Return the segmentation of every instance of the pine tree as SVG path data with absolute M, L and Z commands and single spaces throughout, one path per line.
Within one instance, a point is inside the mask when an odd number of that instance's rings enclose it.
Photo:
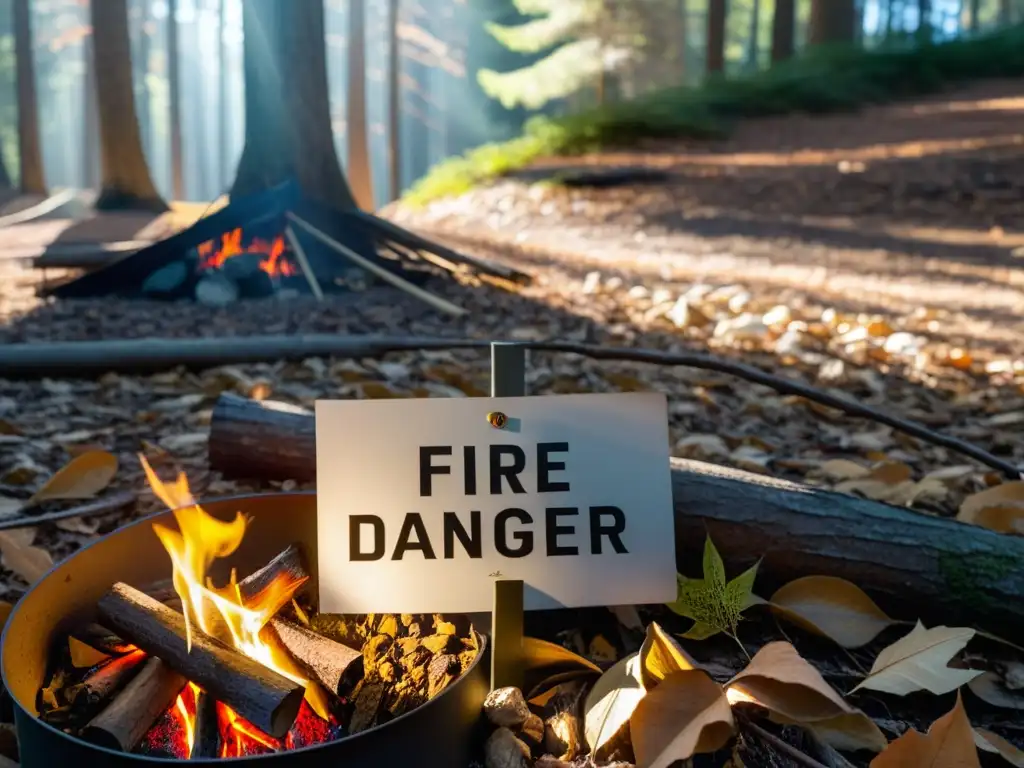
M 487 24 L 487 31 L 508 50 L 523 54 L 549 53 L 530 65 L 507 73 L 481 68 L 477 77 L 483 91 L 509 109 L 519 106 L 536 110 L 553 101 L 567 97 L 590 85 L 599 87 L 605 75 L 618 71 L 631 61 L 642 44 L 642 32 L 634 3 L 627 0 L 512 0 L 520 14 L 534 18 L 517 25 Z

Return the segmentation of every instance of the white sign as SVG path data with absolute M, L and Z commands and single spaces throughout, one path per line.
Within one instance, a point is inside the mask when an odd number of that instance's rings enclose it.
M 332 613 L 490 612 L 495 578 L 520 579 L 525 582 L 525 609 L 670 602 L 676 595 L 675 546 L 666 397 L 652 392 L 501 398 L 317 401 L 318 563 L 320 610 Z M 508 423 L 500 430 L 488 421 L 489 412 L 505 413 Z

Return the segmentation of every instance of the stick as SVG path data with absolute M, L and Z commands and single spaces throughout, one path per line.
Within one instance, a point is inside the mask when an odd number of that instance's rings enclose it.
M 71 636 L 94 649 L 109 655 L 122 655 L 136 650 L 134 645 L 127 642 L 115 633 L 97 623 L 93 623 L 77 628 L 71 632 Z
M 324 296 L 319 283 L 309 263 L 304 250 L 293 229 L 290 225 L 286 225 L 285 230 L 285 234 L 291 246 L 296 259 L 307 281 L 312 292 L 318 301 L 324 301 Z
M 78 192 L 72 188 L 68 188 L 54 194 L 37 204 L 0 218 L 0 228 L 11 226 L 17 224 L 24 223 L 51 213 L 72 200 Z
M 439 310 L 455 316 L 461 316 L 466 314 L 466 310 L 428 292 L 393 273 L 366 259 L 332 238 L 293 213 L 288 211 L 287 217 L 319 240 L 362 268 L 376 275 L 387 282 Z
M 196 698 L 196 711 L 194 729 L 194 742 L 189 758 L 191 760 L 215 758 L 219 756 L 220 746 L 220 736 L 217 712 L 217 704 L 214 698 L 204 691 L 198 691 Z
M 699 562 L 706 531 L 711 533 L 731 570 L 739 573 L 764 555 L 757 582 L 758 593 L 801 576 L 824 574 L 845 577 L 873 595 L 898 618 L 933 618 L 946 625 L 955 620 L 967 625 L 979 624 L 999 635 L 1006 629 L 1024 629 L 1024 539 L 903 508 L 704 463 L 671 460 L 678 562 L 688 572 L 693 562 Z M 312 413 L 299 408 L 223 395 L 213 411 L 210 438 L 210 466 L 230 478 L 315 480 L 315 420 Z
M 83 739 L 107 748 L 127 752 L 133 750 L 160 716 L 169 708 L 186 684 L 186 679 L 157 658 L 148 658 L 139 673 L 118 697 L 86 725 L 81 734 Z
M 754 733 L 777 749 L 807 768 L 828 768 L 824 764 L 809 756 L 772 734 L 753 722 L 747 721 L 746 725 Z
M 218 367 L 223 365 L 274 360 L 301 360 L 309 357 L 372 358 L 394 351 L 433 349 L 484 348 L 490 344 L 486 340 L 374 336 L 340 336 L 325 334 L 292 336 L 265 336 L 191 339 L 167 339 L 149 338 L 126 340 L 0 344 L 0 369 L 6 379 L 33 378 L 67 375 L 80 377 L 111 372 L 140 372 L 164 370 L 180 366 L 196 369 Z
M 68 700 L 78 706 L 93 707 L 109 698 L 114 692 L 125 684 L 146 658 L 146 654 L 138 649 L 125 655 L 115 657 L 100 666 L 80 683 L 70 687 L 66 695 Z
M 103 623 L 150 654 L 161 658 L 165 663 L 227 705 L 258 728 L 276 738 L 282 738 L 294 722 L 304 695 L 303 687 L 193 627 L 191 651 L 187 649 L 185 617 L 124 583 L 116 583 L 99 602 L 98 609 Z
M 21 516 L 11 519 L 0 521 L 0 530 L 5 530 L 26 527 L 33 527 L 38 525 L 75 517 L 85 517 L 110 513 L 118 511 L 135 503 L 136 499 L 136 493 L 129 491 L 124 491 L 64 510 L 32 516 Z
M 294 581 L 304 581 L 310 578 L 303 552 L 298 544 L 291 544 L 262 567 L 239 582 L 238 586 L 244 603 L 248 604 L 258 600 L 260 593 L 269 587 L 275 580 L 283 575 Z M 290 601 L 292 595 L 288 595 L 271 611 L 267 611 L 273 616 L 286 604 Z

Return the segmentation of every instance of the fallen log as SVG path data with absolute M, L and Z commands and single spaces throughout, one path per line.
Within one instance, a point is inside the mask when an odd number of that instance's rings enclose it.
M 261 336 L 190 339 L 145 339 L 39 343 L 21 343 L 0 345 L 0 369 L 6 379 L 31 378 L 67 375 L 80 377 L 115 372 L 141 372 L 165 370 L 179 366 L 197 369 L 268 360 L 300 360 L 311 357 L 326 356 L 345 358 L 374 358 L 392 351 L 467 348 L 486 348 L 490 343 L 483 340 L 377 336 L 373 335 L 345 336 L 312 334 L 293 336 Z
M 864 499 L 704 463 L 672 459 L 672 482 L 675 513 L 677 560 L 681 571 L 694 575 L 706 532 L 711 534 L 732 573 L 738 573 L 763 556 L 756 587 L 762 595 L 788 581 L 807 575 L 833 575 L 851 580 L 874 597 L 895 618 L 977 626 L 998 634 L 1024 635 L 1024 538 L 999 534 L 983 528 Z M 209 444 L 210 467 L 230 478 L 315 481 L 316 455 L 314 414 L 289 405 L 222 394 L 213 411 Z
M 117 583 L 98 601 L 98 612 L 104 624 L 151 655 L 160 658 L 170 667 L 201 687 L 261 730 L 276 738 L 282 738 L 294 722 L 304 695 L 304 688 L 196 628 L 191 627 L 191 650 L 187 645 L 185 617 L 126 584 Z

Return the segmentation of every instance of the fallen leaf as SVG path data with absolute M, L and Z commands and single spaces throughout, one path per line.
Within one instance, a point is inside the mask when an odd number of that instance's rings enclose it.
M 641 679 L 645 689 L 650 690 L 667 677 L 677 672 L 696 669 L 698 665 L 672 637 L 655 621 L 648 626 L 645 639 L 639 653 L 641 662 Z
M 769 600 L 769 605 L 774 612 L 808 631 L 828 638 L 848 649 L 861 647 L 871 641 L 882 631 L 895 623 L 859 587 L 841 578 L 828 576 L 807 576 L 790 582 L 778 590 Z
M 958 693 L 956 704 L 951 711 L 934 722 L 926 735 L 911 729 L 889 744 L 888 748 L 872 760 L 869 768 L 980 768 L 974 733 L 964 710 Z
M 968 514 L 958 513 L 957 519 L 963 522 L 980 526 L 1001 533 L 1013 533 L 1024 534 L 1024 504 L 1014 505 L 1007 504 L 982 508 Z
M 539 686 L 554 677 L 566 673 L 574 673 L 576 677 L 588 674 L 600 675 L 602 671 L 598 665 L 580 655 L 557 644 L 531 637 L 524 637 L 522 646 L 524 663 L 524 691 L 537 691 Z
M 171 435 L 160 438 L 160 443 L 167 451 L 184 451 L 201 446 L 205 446 L 208 442 L 209 438 L 209 432 L 194 432 L 182 434 Z
M 630 719 L 630 734 L 638 766 L 645 768 L 664 768 L 699 754 L 712 753 L 722 748 L 732 736 L 735 726 L 730 705 L 721 687 L 702 670 L 683 670 L 672 674 L 638 703 Z
M 1024 506 L 1024 481 L 1009 481 L 967 496 L 960 505 L 958 519 L 971 523 L 980 511 L 986 508 Z
M 997 734 L 982 728 L 974 728 L 974 740 L 977 748 L 990 753 L 998 754 L 1010 764 L 1018 768 L 1024 768 L 1024 752 Z
M 598 680 L 587 696 L 584 707 L 585 718 L 584 729 L 587 742 L 593 753 L 597 753 L 602 747 L 614 738 L 628 721 L 646 692 L 641 681 L 639 652 L 622 659 L 604 673 Z
M 93 497 L 109 485 L 117 471 L 118 465 L 117 459 L 113 454 L 102 451 L 95 451 L 79 455 L 59 470 L 30 498 L 29 505 L 42 501 L 58 499 L 85 499 Z
M 994 672 L 985 672 L 970 680 L 967 684 L 971 692 L 990 705 L 1003 708 L 1024 711 L 1024 693 L 1019 693 L 1009 689 L 1005 686 L 1002 678 Z
M 92 519 L 87 521 L 81 517 L 72 517 L 56 521 L 56 526 L 62 530 L 83 535 L 95 535 L 99 529 L 100 521 L 96 519 Z
M 968 628 L 938 626 L 927 630 L 919 621 L 911 632 L 880 652 L 867 677 L 852 690 L 865 688 L 902 696 L 922 689 L 938 695 L 953 691 L 983 673 L 979 670 L 967 670 L 948 667 L 947 662 L 975 636 L 975 630 Z
M 727 688 L 739 687 L 741 693 L 769 711 L 779 722 L 822 725 L 821 737 L 826 740 L 834 738 L 840 743 L 857 743 L 859 748 L 882 749 L 887 741 L 871 720 L 862 712 L 849 704 L 825 681 L 817 670 L 799 655 L 789 642 L 777 641 L 766 645 L 756 654 L 747 667 L 727 683 Z
M 817 470 L 833 480 L 849 480 L 863 478 L 870 475 L 870 469 L 850 460 L 842 459 L 835 459 L 824 462 Z
M 800 722 L 775 713 L 770 713 L 770 719 L 782 725 L 795 725 L 810 731 L 817 739 L 835 749 L 847 751 L 867 750 L 877 752 L 884 750 L 888 742 L 885 736 L 875 723 L 860 710 L 818 721 L 810 722 Z
M 52 557 L 47 551 L 38 547 L 23 544 L 14 536 L 7 531 L 0 531 L 0 551 L 2 555 L 4 567 L 16 574 L 29 584 L 33 584 L 47 572 L 53 565 Z

